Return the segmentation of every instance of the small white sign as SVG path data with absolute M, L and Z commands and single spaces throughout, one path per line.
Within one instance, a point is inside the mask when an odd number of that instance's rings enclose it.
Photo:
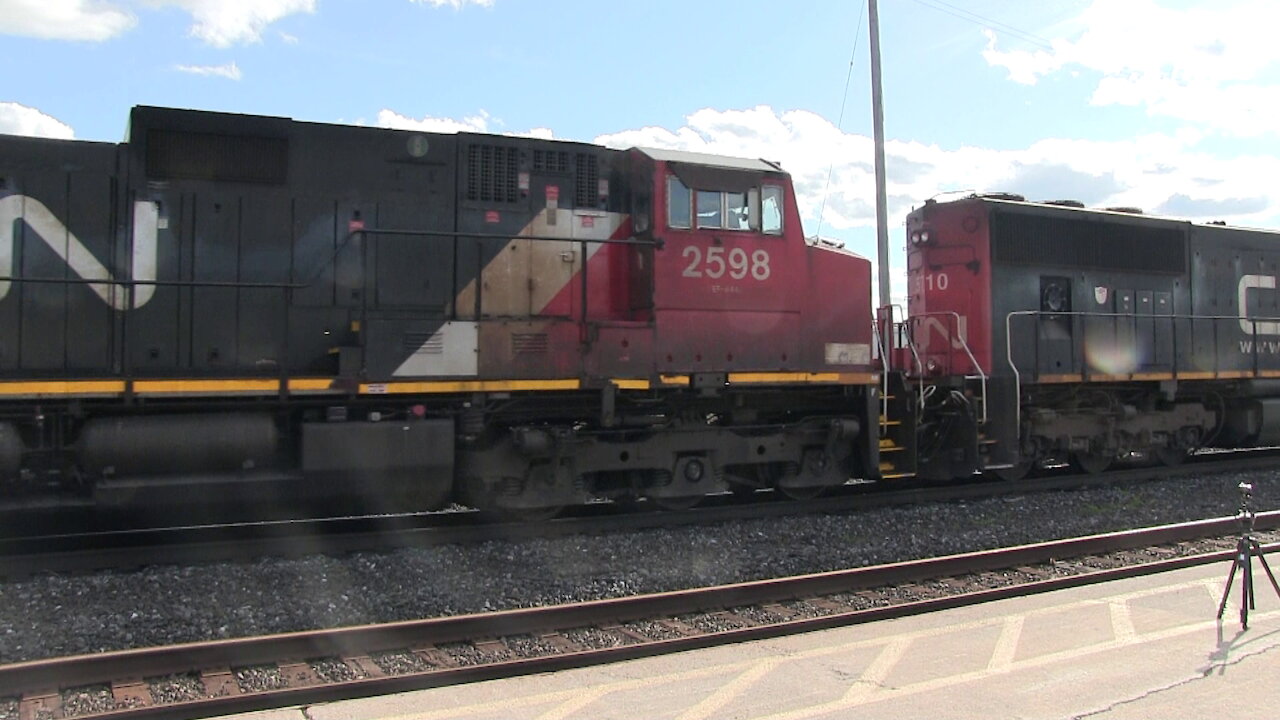
M 825 362 L 829 365 L 865 365 L 870 363 L 870 345 L 858 343 L 825 343 Z

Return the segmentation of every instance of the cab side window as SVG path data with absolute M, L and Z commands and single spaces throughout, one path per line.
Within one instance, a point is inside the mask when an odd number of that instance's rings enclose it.
M 692 196 L 691 191 L 676 177 L 670 175 L 667 179 L 667 193 L 668 225 L 673 228 L 691 228 L 691 206 Z
M 763 232 L 769 234 L 782 234 L 783 208 L 782 202 L 783 198 L 782 187 L 765 184 L 762 189 L 762 202 Z
M 747 193 L 739 192 L 724 192 L 726 228 L 738 230 L 749 230 L 754 229 L 750 223 L 748 207 Z
M 697 228 L 721 228 L 726 226 L 723 224 L 720 192 L 699 190 L 697 194 Z
M 679 229 L 720 229 L 781 235 L 783 231 L 783 186 L 765 184 L 742 191 L 692 190 L 674 175 L 668 175 L 667 180 L 668 227 Z

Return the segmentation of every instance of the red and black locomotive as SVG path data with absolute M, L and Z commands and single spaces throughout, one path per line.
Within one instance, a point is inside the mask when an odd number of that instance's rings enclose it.
M 248 507 L 301 505 L 313 500 L 361 501 L 371 509 L 439 508 L 452 500 L 534 516 L 593 498 L 637 497 L 680 507 L 716 491 L 769 487 L 802 497 L 842 483 L 876 463 L 876 389 L 867 260 L 842 250 L 805 243 L 789 176 L 772 162 L 515 137 L 440 134 L 295 122 L 290 119 L 137 107 L 123 145 L 5 137 L 0 144 L 0 488 L 10 500 L 40 496 L 109 508 L 162 507 L 229 502 Z
M 1280 252 L 1275 234 L 997 195 L 927 203 L 906 219 L 910 298 L 907 309 L 883 308 L 873 322 L 868 260 L 804 238 L 790 178 L 776 163 L 661 150 L 617 150 L 582 143 L 472 134 L 441 134 L 296 122 L 289 119 L 138 107 L 124 144 L 0 137 L 0 504 L 75 505 L 124 510 L 220 505 L 293 510 L 317 502 L 357 503 L 370 510 L 435 509 L 453 501 L 530 517 L 597 499 L 643 498 L 666 507 L 685 507 L 712 493 L 766 488 L 803 498 L 854 479 L 955 479 L 990 470 L 1010 479 L 1064 461 L 1096 473 L 1118 459 L 1149 458 L 1174 464 L 1196 449 L 1280 442 Z
M 911 424 L 917 451 L 901 469 L 932 478 L 960 477 L 985 469 L 1016 479 L 1036 467 L 1069 462 L 1088 472 L 1100 472 L 1117 460 L 1151 460 L 1175 465 L 1197 448 L 1272 445 L 1280 440 L 1280 295 L 1276 291 L 1280 262 L 1280 237 L 1277 233 L 1145 216 L 1131 208 L 1087 209 L 1073 202 L 1030 203 L 1015 195 L 981 195 L 950 202 L 928 202 L 906 218 L 910 301 L 899 347 L 890 354 L 908 383 L 906 405 L 889 409 Z

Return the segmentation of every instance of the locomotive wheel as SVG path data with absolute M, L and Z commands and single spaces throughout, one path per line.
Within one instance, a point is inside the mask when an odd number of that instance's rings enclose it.
M 995 469 L 991 471 L 997 478 L 1007 482 L 1015 482 L 1024 479 L 1030 472 L 1035 463 L 1030 460 L 1023 460 L 1009 467 Z
M 522 523 L 542 522 L 558 516 L 564 509 L 564 505 L 551 505 L 536 507 L 517 507 L 503 506 L 496 501 L 496 496 L 489 491 L 483 481 L 474 477 L 464 477 L 459 486 L 459 501 L 463 504 L 475 508 L 485 515 L 503 521 Z
M 1094 475 L 1104 472 L 1111 464 L 1113 460 L 1113 455 L 1106 453 L 1097 453 L 1091 452 L 1087 453 L 1073 452 L 1071 458 L 1071 465 L 1079 471 L 1087 474 Z
M 1174 467 L 1182 464 L 1188 457 L 1189 451 L 1183 448 L 1162 447 L 1154 450 L 1153 455 L 1161 464 L 1167 467 Z

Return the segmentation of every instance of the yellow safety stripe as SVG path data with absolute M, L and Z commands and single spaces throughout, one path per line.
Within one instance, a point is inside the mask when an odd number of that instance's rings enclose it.
M 1236 379 L 1255 377 L 1270 378 L 1280 377 L 1280 370 L 1260 370 L 1255 373 L 1250 371 L 1180 371 L 1176 373 L 1168 372 L 1150 372 L 1111 374 L 1096 373 L 1085 376 L 1081 374 L 1047 374 L 1036 377 L 1028 382 L 1043 384 L 1054 384 L 1084 382 L 1118 382 L 1143 381 L 1188 380 Z
M 1078 382 L 1082 380 L 1081 374 L 1045 374 L 1036 379 L 1038 383 L 1045 384 L 1052 384 Z
M 72 395 L 117 394 L 123 393 L 125 389 L 125 382 L 118 380 L 84 380 L 80 381 L 34 381 L 0 382 L 0 395 Z
M 795 372 L 740 372 L 727 374 L 729 384 L 742 383 L 827 383 L 850 384 L 871 384 L 878 381 L 878 376 L 874 373 L 839 373 L 835 372 L 821 373 Z
M 138 395 L 277 394 L 282 386 L 278 378 L 176 379 L 160 379 L 152 378 L 129 381 L 108 379 L 0 381 L 0 397 L 83 396 L 121 395 L 130 390 Z M 535 380 L 473 380 L 401 381 L 382 383 L 360 383 L 359 394 L 391 394 L 578 390 L 584 387 L 578 378 Z M 1254 377 L 1280 378 L 1280 370 L 1266 369 L 1257 371 L 1194 371 L 1118 374 L 1047 374 L 1029 381 L 1042 384 L 1085 382 L 1238 379 Z M 729 384 L 778 384 L 795 383 L 874 384 L 880 379 L 876 373 L 741 372 L 728 374 Z M 659 375 L 657 382 L 639 378 L 614 378 L 609 381 L 620 390 L 645 390 L 665 386 L 690 386 L 691 375 Z M 288 378 L 284 386 L 290 393 L 344 393 L 344 389 L 334 384 L 336 377 Z
M 1215 373 L 1211 371 L 1194 371 L 1190 372 L 1178 372 L 1178 379 L 1189 380 L 1195 380 L 1214 379 Z
M 287 387 L 290 392 L 305 392 L 328 391 L 332 390 L 333 382 L 334 378 L 292 378 L 287 381 Z
M 579 379 L 558 379 L 556 380 L 506 380 L 484 381 L 436 381 L 372 383 L 360 383 L 359 394 L 390 394 L 480 392 L 572 390 L 581 388 Z
M 133 380 L 133 391 L 138 394 L 189 394 L 212 393 L 274 393 L 279 391 L 280 383 L 278 379 L 201 379 L 197 380 Z

